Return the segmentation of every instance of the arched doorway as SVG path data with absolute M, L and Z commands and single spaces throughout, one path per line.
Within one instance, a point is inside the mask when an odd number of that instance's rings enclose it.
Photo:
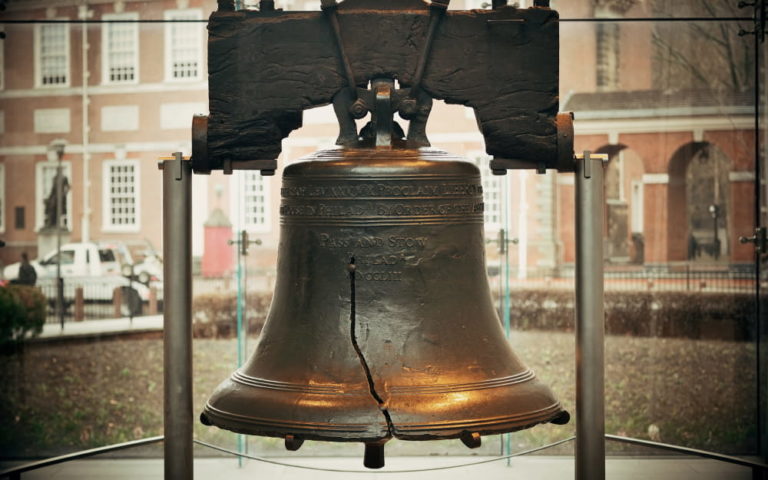
M 595 153 L 608 153 L 609 159 L 605 173 L 606 223 L 604 242 L 606 259 L 612 263 L 623 264 L 642 264 L 644 260 L 644 194 L 642 178 L 645 170 L 643 162 L 639 155 L 624 145 L 609 145 L 598 149 Z
M 730 160 L 724 153 L 715 146 L 707 142 L 692 142 L 678 149 L 671 159 L 669 170 L 669 230 L 670 260 L 686 260 L 696 262 L 726 262 L 730 260 L 730 200 L 729 182 Z M 684 225 L 685 232 L 680 231 Z

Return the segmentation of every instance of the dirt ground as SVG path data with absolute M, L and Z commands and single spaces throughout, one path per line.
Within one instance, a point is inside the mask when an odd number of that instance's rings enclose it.
M 162 341 L 158 339 L 110 340 L 106 341 L 28 345 L 23 355 L 0 356 L 0 454 L 2 458 L 42 457 L 162 434 Z M 750 453 L 755 447 L 756 406 L 754 344 L 717 341 L 610 336 L 606 341 L 606 432 L 727 453 Z M 575 393 L 574 334 L 552 332 L 513 332 L 511 342 L 516 352 L 556 394 L 571 413 L 575 413 Z M 194 341 L 194 410 L 199 413 L 212 390 L 236 368 L 236 340 L 198 340 Z M 511 435 L 511 447 L 514 452 L 567 437 L 575 433 L 573 419 L 567 426 L 545 425 Z M 393 442 L 387 447 L 391 454 L 421 454 L 468 453 L 458 441 L 442 442 Z M 307 454 L 360 454 L 362 447 L 308 441 L 300 452 Z M 236 435 L 197 423 L 195 437 L 231 448 L 236 445 Z M 258 454 L 282 451 L 282 443 L 276 439 L 249 439 L 249 452 Z M 499 452 L 499 437 L 489 438 L 479 455 Z M 257 340 L 249 339 L 249 351 Z

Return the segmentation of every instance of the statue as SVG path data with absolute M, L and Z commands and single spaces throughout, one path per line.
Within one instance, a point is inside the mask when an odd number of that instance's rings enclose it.
M 50 192 L 44 201 L 44 207 L 45 215 L 44 228 L 49 228 L 62 227 L 61 222 L 61 218 L 66 216 L 67 210 L 67 204 L 66 199 L 70 188 L 68 180 L 61 170 L 59 170 L 53 180 Z M 61 187 L 61 217 L 57 214 L 57 190 L 56 186 L 60 183 Z

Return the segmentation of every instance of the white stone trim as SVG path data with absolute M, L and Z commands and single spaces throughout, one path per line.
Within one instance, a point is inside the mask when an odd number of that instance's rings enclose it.
M 573 173 L 557 172 L 556 176 L 557 180 L 556 180 L 558 185 L 567 185 L 571 186 L 575 185 L 575 177 Z
M 730 182 L 754 182 L 755 178 L 755 175 L 753 171 L 730 171 L 728 175 Z
M 203 102 L 186 102 L 182 103 L 164 103 L 160 105 L 160 129 L 191 129 L 192 119 L 195 114 L 207 114 L 207 105 Z
M 35 109 L 33 113 L 34 133 L 69 133 L 71 130 L 71 113 L 69 108 L 46 108 L 42 109 Z
M 108 95 L 121 94 L 128 95 L 132 94 L 163 93 L 185 91 L 183 92 L 199 91 L 202 97 L 207 97 L 208 85 L 207 79 L 202 81 L 169 85 L 164 83 L 142 83 L 132 86 L 124 84 L 110 85 L 95 85 L 87 87 L 89 96 L 98 95 Z M 43 90 L 37 89 L 18 89 L 6 90 L 0 93 L 0 99 L 32 98 L 43 97 L 82 96 L 82 89 L 78 87 L 66 88 L 47 87 Z
M 742 114 L 735 116 L 722 115 L 701 117 L 655 118 L 625 119 L 604 119 L 596 120 L 582 119 L 577 111 L 574 123 L 575 135 L 587 135 L 604 134 L 611 131 L 616 131 L 621 134 L 638 133 L 683 132 L 692 132 L 698 129 L 703 131 L 720 130 L 748 130 L 754 128 L 754 118 L 752 114 Z
M 687 106 L 667 108 L 627 109 L 606 110 L 586 111 L 576 112 L 575 119 L 583 121 L 590 120 L 651 118 L 657 119 L 678 118 L 678 117 L 687 118 L 705 116 L 744 116 L 742 115 L 754 116 L 755 110 L 753 106 L 711 106 L 697 107 Z
M 160 142 L 139 142 L 133 143 L 129 142 L 120 144 L 126 151 L 137 152 L 155 152 L 165 156 L 176 151 L 183 151 L 187 156 L 191 149 L 191 139 L 190 141 Z M 0 147 L 0 155 L 8 156 L 39 155 L 46 155 L 48 145 L 34 145 L 32 146 L 20 146 Z M 101 153 L 113 153 L 118 146 L 114 143 L 97 143 L 88 145 L 88 151 L 90 154 Z M 80 144 L 68 144 L 66 148 L 67 154 L 83 154 L 83 146 Z
M 112 105 L 102 107 L 100 114 L 101 117 L 100 122 L 101 131 L 107 132 L 120 131 L 137 131 L 139 128 L 139 105 Z
M 663 173 L 653 173 L 651 174 L 643 174 L 642 179 L 642 183 L 647 185 L 650 184 L 669 184 L 669 174 Z

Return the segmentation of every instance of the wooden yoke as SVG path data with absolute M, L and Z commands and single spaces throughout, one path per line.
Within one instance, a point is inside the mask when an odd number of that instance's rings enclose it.
M 364 96 L 370 82 L 380 77 L 399 81 L 400 93 L 394 108 L 405 118 L 426 120 L 432 98 L 473 108 L 496 174 L 508 168 L 548 168 L 573 170 L 573 139 L 570 115 L 558 115 L 559 36 L 557 12 L 543 6 L 519 9 L 494 1 L 494 10 L 446 11 L 447 0 L 425 3 L 420 0 L 373 1 L 369 0 L 323 1 L 323 12 L 287 12 L 274 9 L 274 2 L 262 1 L 260 11 L 234 11 L 231 1 L 222 0 L 208 22 L 209 103 L 210 117 L 198 116 L 193 120 L 193 169 L 199 174 L 213 170 L 258 169 L 267 175 L 274 172 L 283 139 L 302 125 L 302 110 L 334 103 L 343 131 L 338 140 L 341 145 L 358 135 L 344 124 L 346 114 L 358 119 L 369 112 Z M 428 144 L 423 133 L 414 131 L 409 147 Z M 430 24 L 439 15 L 439 23 Z

